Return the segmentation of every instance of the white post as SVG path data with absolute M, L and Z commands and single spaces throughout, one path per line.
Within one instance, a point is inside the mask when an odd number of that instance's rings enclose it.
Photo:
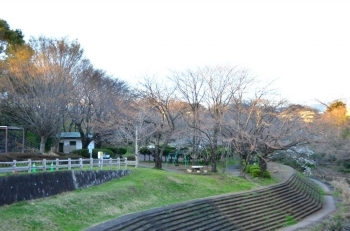
M 79 158 L 79 164 L 81 171 L 83 167 L 83 163 L 82 158 Z
M 100 163 L 100 170 L 104 169 L 103 168 L 103 162 L 104 160 L 101 156 L 101 160 L 100 158 L 101 162 Z
M 71 170 L 71 158 L 68 158 L 68 170 Z
M 118 156 L 117 161 L 117 169 L 120 170 L 120 158 Z
M 28 173 L 32 172 L 31 171 L 31 159 L 28 159 Z
M 17 172 L 16 171 L 16 160 L 13 160 L 13 173 Z
M 59 169 L 59 160 L 60 159 L 56 158 L 56 171 L 60 170 Z
M 127 169 L 127 157 L 125 157 L 125 169 Z
M 90 158 L 90 170 L 94 169 L 93 168 L 93 158 Z
M 43 165 L 43 171 L 46 171 L 46 159 L 43 159 L 42 163 Z

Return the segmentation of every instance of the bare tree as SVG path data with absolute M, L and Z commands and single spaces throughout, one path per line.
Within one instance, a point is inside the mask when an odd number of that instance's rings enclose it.
M 299 111 L 292 107 L 288 107 L 287 101 L 273 99 L 266 88 L 261 91 L 257 91 L 253 97 L 249 98 L 245 98 L 243 93 L 237 94 L 240 96 L 235 98 L 229 108 L 225 122 L 224 133 L 226 138 L 230 141 L 241 160 L 241 175 L 244 176 L 245 167 L 252 156 L 257 157 L 262 171 L 266 171 L 267 156 L 277 150 L 287 150 L 292 148 L 310 143 L 313 138 L 309 124 L 305 122 Z
M 216 173 L 217 169 L 216 166 L 218 145 L 223 140 L 219 141 L 221 135 L 223 118 L 227 108 L 238 91 L 246 88 L 252 80 L 246 70 L 237 67 L 229 66 L 207 66 L 193 70 L 188 70 L 182 73 L 174 73 L 174 77 L 170 77 L 178 86 L 179 91 L 181 94 L 181 99 L 185 100 L 190 106 L 193 119 L 189 124 L 194 130 L 194 137 L 198 137 L 200 133 L 201 138 L 194 142 L 195 146 L 198 145 L 198 140 L 206 140 L 211 150 L 210 163 L 211 161 L 211 170 Z M 202 105 L 204 110 L 200 110 Z
M 141 142 L 150 137 L 154 133 L 156 129 L 153 123 L 155 114 L 154 109 L 150 108 L 146 99 L 141 98 L 136 95 L 132 95 L 133 97 L 128 100 L 118 101 L 118 106 L 112 107 L 108 118 L 102 126 L 107 127 L 107 130 L 111 131 L 103 137 L 107 140 L 110 144 L 123 144 L 128 145 L 129 143 L 133 143 L 134 147 L 135 158 L 137 162 L 139 161 L 138 156 L 139 146 Z
M 112 132 L 112 127 L 108 126 L 107 127 L 108 121 L 111 117 L 117 117 L 120 107 L 126 95 L 128 95 L 129 89 L 125 82 L 109 76 L 108 77 L 104 71 L 98 69 L 94 69 L 91 64 L 86 63 L 82 71 L 76 80 L 74 86 L 75 92 L 72 102 L 72 104 L 69 110 L 69 117 L 72 121 L 69 130 L 76 129 L 80 133 L 82 142 L 82 148 L 86 149 L 91 141 L 95 140 L 97 148 L 100 144 L 101 138 L 103 136 L 107 136 Z
M 176 84 L 176 88 L 180 95 L 179 100 L 182 100 L 188 104 L 188 109 L 183 111 L 184 113 L 182 117 L 187 123 L 192 131 L 189 133 L 192 134 L 191 140 L 192 140 L 192 156 L 194 163 L 199 154 L 199 147 L 201 139 L 199 132 L 199 115 L 201 108 L 201 104 L 204 98 L 206 87 L 205 83 L 205 79 L 195 71 L 188 69 L 183 72 L 173 71 L 172 76 L 167 77 Z M 184 134 L 188 134 L 186 131 Z
M 66 38 L 58 39 L 52 39 L 40 37 L 38 39 L 32 38 L 29 43 L 32 51 L 28 59 L 22 59 L 21 53 L 16 53 L 9 61 L 11 64 L 4 78 L 6 86 L 7 99 L 3 101 L 3 108 L 12 118 L 16 123 L 24 126 L 33 132 L 41 136 L 40 151 L 44 153 L 45 143 L 48 137 L 57 135 L 61 128 L 62 122 L 62 116 L 66 113 L 70 100 L 70 96 L 69 92 L 72 92 L 73 80 L 77 65 L 83 58 L 83 51 L 80 46 L 76 41 L 70 42 Z
M 180 117 L 183 104 L 178 102 L 174 97 L 174 89 L 170 89 L 157 83 L 153 80 L 146 77 L 142 83 L 143 89 L 143 98 L 147 101 L 147 105 L 154 111 L 154 117 L 149 121 L 154 127 L 155 132 L 153 133 L 153 137 L 155 144 L 155 151 L 154 155 L 155 163 L 155 168 L 162 169 L 162 156 L 167 144 L 168 144 L 175 132 L 177 128 L 176 122 Z

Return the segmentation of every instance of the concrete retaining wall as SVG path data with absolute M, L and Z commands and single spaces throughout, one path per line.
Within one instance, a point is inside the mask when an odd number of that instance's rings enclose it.
M 84 188 L 104 183 L 113 179 L 118 179 L 131 173 L 131 170 L 102 170 L 98 171 L 68 171 L 46 172 L 33 174 L 15 175 L 0 177 L 0 206 L 26 200 L 36 199 L 38 198 L 47 197 L 81 188 Z

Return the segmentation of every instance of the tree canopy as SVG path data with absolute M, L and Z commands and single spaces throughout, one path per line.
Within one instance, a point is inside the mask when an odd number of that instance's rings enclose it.
M 11 29 L 6 20 L 0 19 L 0 57 L 6 50 L 9 46 L 22 45 L 25 43 L 24 38 L 24 36 L 21 30 L 19 29 L 14 29 L 16 30 Z

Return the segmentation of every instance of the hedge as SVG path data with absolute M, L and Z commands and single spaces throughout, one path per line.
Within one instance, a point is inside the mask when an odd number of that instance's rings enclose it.
M 104 149 L 106 149 L 110 150 L 114 153 L 113 154 L 120 156 L 121 156 L 127 153 L 127 148 L 121 147 L 108 147 Z
M 103 153 L 108 155 L 113 156 L 113 152 L 111 150 L 107 149 L 93 149 L 92 152 L 92 158 L 98 158 L 98 152 L 103 152 Z
M 77 154 L 82 156 L 86 158 L 90 158 L 89 150 L 87 149 L 77 149 L 72 151 L 73 154 Z

